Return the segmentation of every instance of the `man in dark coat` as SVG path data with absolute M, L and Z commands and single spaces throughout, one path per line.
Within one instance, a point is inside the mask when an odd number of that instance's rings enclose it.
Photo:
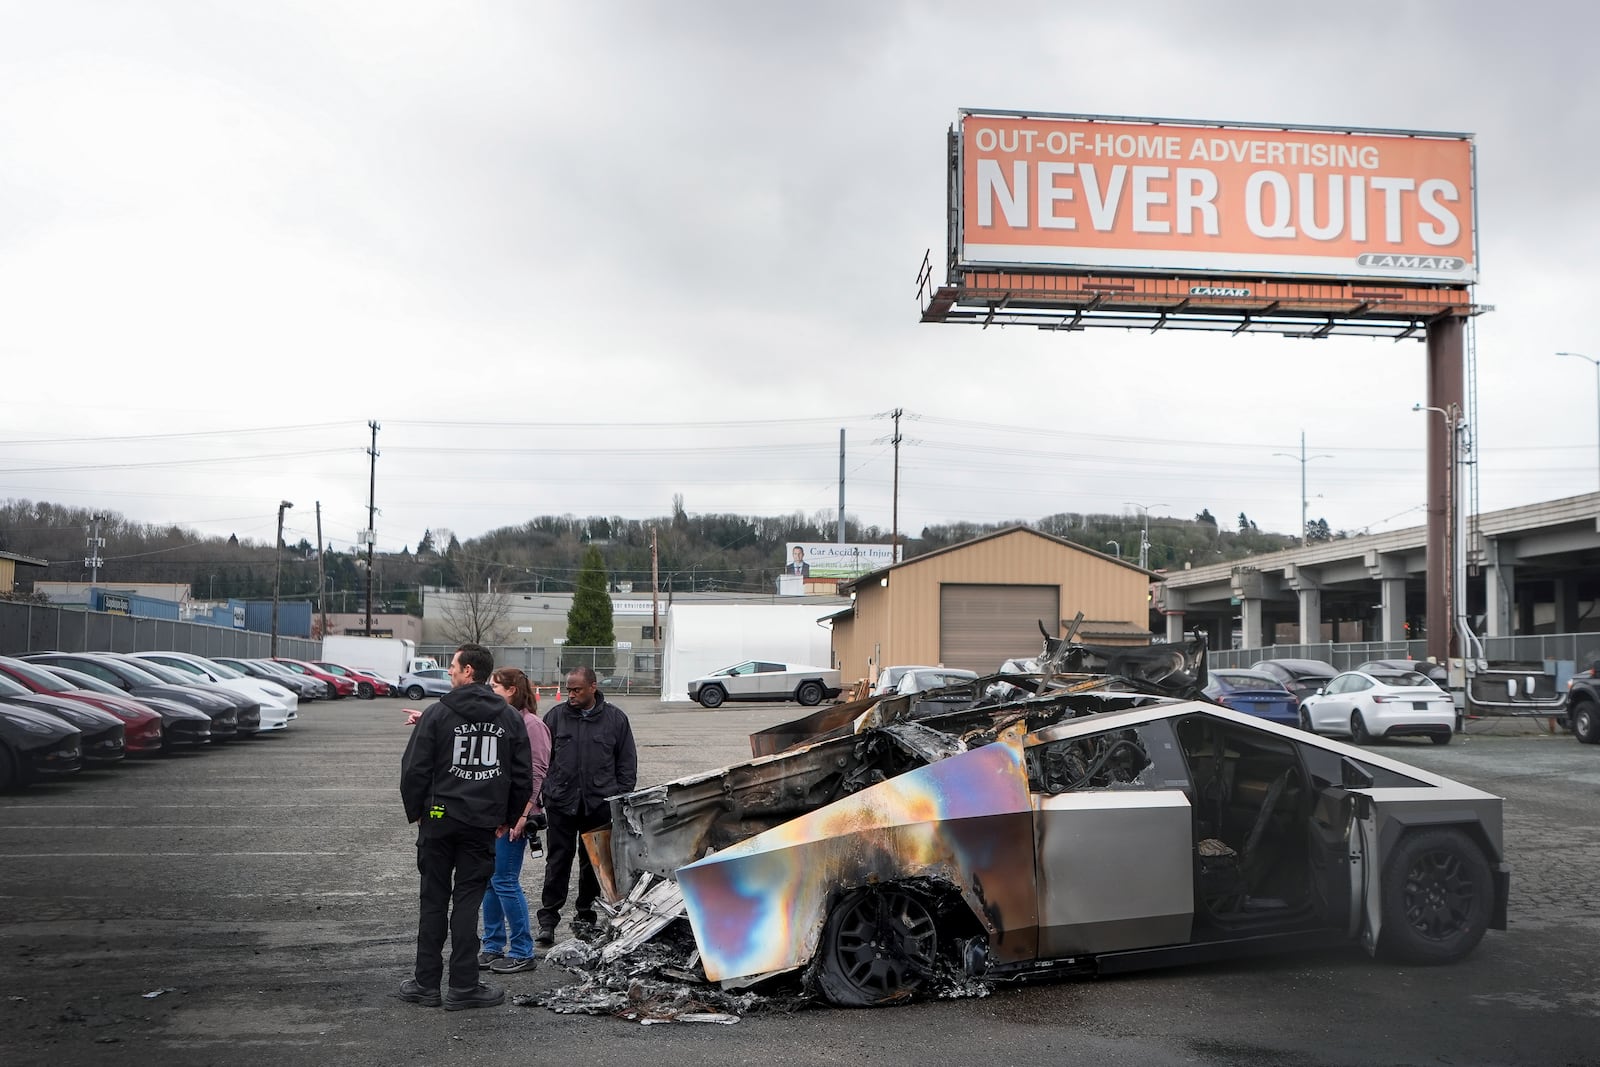
M 495 862 L 495 842 L 522 813 L 532 793 L 531 747 L 519 713 L 486 685 L 494 667 L 491 654 L 479 644 L 462 644 L 448 667 L 453 689 L 422 713 L 402 759 L 401 794 L 408 820 L 418 824 L 417 859 L 421 882 L 415 977 L 402 983 L 399 996 L 407 1001 L 451 1010 L 493 1006 L 504 1001 L 504 990 L 478 982 L 478 918 L 482 899 Z M 450 943 L 449 984 L 441 999 L 442 953 L 448 930 Z
M 552 735 L 552 752 L 541 795 L 548 823 L 548 837 L 537 946 L 552 946 L 562 907 L 566 903 L 574 854 L 579 862 L 579 882 L 572 932 L 581 938 L 591 935 L 597 926 L 594 905 L 600 886 L 579 835 L 610 824 L 609 797 L 634 791 L 637 778 L 637 753 L 627 714 L 604 698 L 592 668 L 578 667 L 567 678 L 568 699 L 548 710 L 544 720 Z

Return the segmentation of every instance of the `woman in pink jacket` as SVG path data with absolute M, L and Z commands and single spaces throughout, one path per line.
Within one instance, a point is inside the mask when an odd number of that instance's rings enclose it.
M 551 735 L 537 713 L 537 699 L 525 674 L 517 668 L 501 667 L 492 673 L 490 687 L 520 713 L 531 745 L 534 790 L 526 809 L 516 823 L 497 838 L 495 868 L 483 900 L 483 946 L 479 958 L 480 968 L 503 974 L 534 970 L 536 964 L 527 902 L 520 882 L 523 863 L 529 849 L 524 838 L 536 834 L 544 819 L 539 797 L 551 753 Z

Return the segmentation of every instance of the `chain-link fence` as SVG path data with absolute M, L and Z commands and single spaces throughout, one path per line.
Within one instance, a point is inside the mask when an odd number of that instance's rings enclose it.
M 271 655 L 271 636 L 263 633 L 181 621 L 126 616 L 45 605 L 0 601 L 0 654 L 17 655 L 48 651 L 73 652 L 99 651 L 122 652 L 147 651 L 182 651 L 202 656 L 263 657 Z M 288 658 L 320 658 L 321 641 L 280 636 L 278 654 Z
M 568 671 L 579 666 L 587 666 L 594 670 L 603 691 L 609 694 L 638 694 L 659 695 L 661 687 L 661 656 L 654 647 L 638 650 L 621 648 L 560 645 L 490 645 L 489 649 L 497 666 L 515 667 L 523 670 L 535 687 L 561 686 Z M 448 663 L 456 648 L 454 644 L 418 646 L 418 655 L 431 656 L 442 665 Z

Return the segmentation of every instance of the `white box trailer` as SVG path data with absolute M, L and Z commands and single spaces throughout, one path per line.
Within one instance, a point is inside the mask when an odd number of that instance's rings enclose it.
M 329 635 L 323 639 L 322 658 L 327 661 L 369 672 L 390 683 L 397 684 L 401 675 L 439 666 L 431 657 L 416 657 L 414 642 L 408 639 L 337 635 Z
M 663 657 L 661 700 L 666 701 L 689 701 L 688 681 L 751 658 L 832 667 L 832 630 L 818 622 L 840 610 L 838 603 L 696 603 L 679 601 L 671 606 Z

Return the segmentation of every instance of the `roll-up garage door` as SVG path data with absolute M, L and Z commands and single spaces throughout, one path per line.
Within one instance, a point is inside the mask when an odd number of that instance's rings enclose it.
M 945 666 L 975 670 L 981 675 L 995 672 L 1005 659 L 1036 656 L 1043 650 L 1039 622 L 1053 635 L 1059 632 L 1059 586 L 984 585 L 944 584 L 940 591 L 940 662 Z

